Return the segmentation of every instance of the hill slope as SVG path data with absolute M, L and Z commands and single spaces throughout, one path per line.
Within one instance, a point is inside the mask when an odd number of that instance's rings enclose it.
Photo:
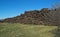
M 39 11 L 39 10 L 28 11 L 25 11 L 25 13 L 15 17 L 11 18 L 7 18 L 2 21 L 0 21 L 1 22 L 7 22 L 16 23 L 29 24 L 37 24 L 35 25 L 40 24 L 47 24 L 45 25 L 50 24 L 51 24 L 52 20 L 51 19 L 51 13 L 50 15 L 51 11 L 51 10 L 46 9 L 48 8 L 44 8 Z
M 0 21 L 1 22 L 16 23 L 27 24 L 42 25 L 51 25 L 60 26 L 60 22 L 59 24 L 60 20 L 60 19 L 59 15 L 60 17 L 60 12 L 58 10 L 54 9 L 55 10 L 49 10 L 48 8 L 44 8 L 40 10 L 27 11 L 25 11 L 25 13 L 18 16 L 12 17 L 13 18 L 8 18 L 1 20 Z

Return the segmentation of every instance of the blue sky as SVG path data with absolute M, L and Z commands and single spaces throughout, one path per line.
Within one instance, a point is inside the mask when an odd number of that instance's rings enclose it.
M 24 13 L 24 11 L 32 10 L 36 10 L 34 9 L 39 10 L 43 8 L 50 8 L 52 4 L 56 2 L 56 1 L 60 1 L 58 0 L 0 0 L 0 19 L 2 19 L 12 17 L 19 15 L 23 13 Z

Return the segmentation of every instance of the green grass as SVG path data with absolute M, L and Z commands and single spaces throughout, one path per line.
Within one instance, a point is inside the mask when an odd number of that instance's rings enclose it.
M 17 23 L 11 24 L 13 23 L 0 23 L 0 37 L 60 37 L 60 31 L 56 31 L 58 30 L 58 27 L 56 26 L 49 26 L 37 25 L 24 25 Z

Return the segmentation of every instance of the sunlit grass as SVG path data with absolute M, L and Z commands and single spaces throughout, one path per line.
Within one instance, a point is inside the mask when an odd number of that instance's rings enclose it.
M 56 36 L 55 33 L 57 29 L 57 26 L 50 26 L 38 25 L 24 25 L 17 23 L 1 23 L 0 26 L 0 37 L 55 37 Z

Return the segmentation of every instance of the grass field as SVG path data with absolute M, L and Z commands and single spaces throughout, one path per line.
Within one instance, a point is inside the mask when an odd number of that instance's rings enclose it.
M 24 25 L 17 23 L 12 23 L 14 24 L 10 23 L 0 23 L 0 37 L 60 37 L 60 31 L 58 27 L 59 26 L 49 26 L 37 25 Z

